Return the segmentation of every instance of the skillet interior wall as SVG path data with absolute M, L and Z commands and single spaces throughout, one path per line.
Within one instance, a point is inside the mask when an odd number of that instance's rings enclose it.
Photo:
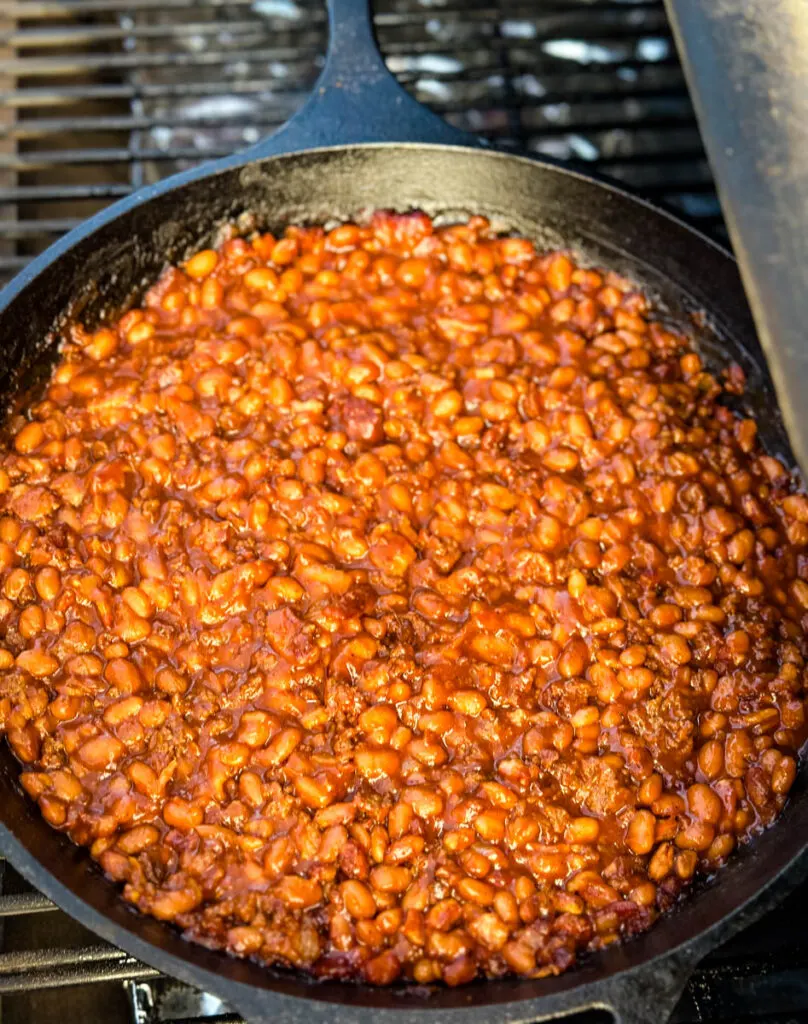
M 0 332 L 7 356 L 0 372 L 0 400 L 7 405 L 39 379 L 51 363 L 61 327 L 72 318 L 91 326 L 130 307 L 165 266 L 216 240 L 224 224 L 242 222 L 242 226 L 277 231 L 291 223 L 321 223 L 360 217 L 376 209 L 419 210 L 454 221 L 479 212 L 491 218 L 498 228 L 531 237 L 540 248 L 572 248 L 582 261 L 614 268 L 634 280 L 654 298 L 661 312 L 680 326 L 693 331 L 692 315 L 707 315 L 696 331 L 701 354 L 715 372 L 734 360 L 742 366 L 749 379 L 744 410 L 759 419 L 766 449 L 794 464 L 781 418 L 771 414 L 777 403 L 734 267 L 710 241 L 700 243 L 667 216 L 645 206 L 644 215 L 618 192 L 606 190 L 573 173 L 513 156 L 437 146 L 391 145 L 325 150 L 279 157 L 237 167 L 171 191 L 124 213 L 78 244 L 44 273 L 0 315 Z
M 126 211 L 83 240 L 14 299 L 0 315 L 0 332 L 7 349 L 0 393 L 8 402 L 20 387 L 20 365 L 32 372 L 48 363 L 65 317 L 76 316 L 90 325 L 130 305 L 165 266 L 213 240 L 220 226 L 249 212 L 259 227 L 277 230 L 293 222 L 317 223 L 360 216 L 374 209 L 420 209 L 452 220 L 482 212 L 500 227 L 533 238 L 540 247 L 568 246 L 587 261 L 615 268 L 652 294 L 669 317 L 686 327 L 692 314 L 708 311 L 709 327 L 698 331 L 702 350 L 713 370 L 737 360 L 749 378 L 748 408 L 759 420 L 766 449 L 788 457 L 788 444 L 734 264 L 723 252 L 652 209 L 560 169 L 492 153 L 436 147 L 400 145 L 324 151 L 285 156 L 223 171 Z M 312 989 L 297 980 L 277 979 L 264 970 L 185 944 L 170 927 L 132 914 L 82 851 L 51 831 L 16 786 L 17 767 L 6 747 L 0 753 L 0 816 L 29 852 L 69 890 L 104 915 L 91 926 L 108 940 L 123 944 L 125 932 L 178 959 L 237 981 L 339 1003 L 382 1007 L 391 1005 L 389 994 L 331 984 Z M 738 907 L 798 853 L 808 829 L 805 765 L 782 822 L 719 874 L 719 884 L 711 885 L 648 934 L 624 947 L 611 949 L 561 978 L 538 982 L 497 982 L 474 988 L 474 992 L 441 992 L 429 1004 L 435 1008 L 483 1006 L 562 991 L 663 954 Z M 48 893 L 48 878 L 33 871 L 31 879 Z M 177 974 L 176 964 L 164 968 Z

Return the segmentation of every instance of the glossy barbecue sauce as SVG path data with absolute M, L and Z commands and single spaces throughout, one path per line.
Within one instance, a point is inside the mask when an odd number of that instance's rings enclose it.
M 375 215 L 366 227 L 289 228 L 282 238 L 234 239 L 166 272 L 138 308 L 93 333 L 74 327 L 41 401 L 16 422 L 0 458 L 0 722 L 24 770 L 21 781 L 50 823 L 87 847 L 130 902 L 208 946 L 325 976 L 460 984 L 480 975 L 558 973 L 578 956 L 647 928 L 696 875 L 718 868 L 741 840 L 774 820 L 794 779 L 805 723 L 808 502 L 783 466 L 758 448 L 754 423 L 733 417 L 688 340 L 655 322 L 645 297 L 614 274 L 577 267 L 566 254 L 537 255 L 528 240 L 496 237 L 484 220 L 438 229 L 424 215 Z

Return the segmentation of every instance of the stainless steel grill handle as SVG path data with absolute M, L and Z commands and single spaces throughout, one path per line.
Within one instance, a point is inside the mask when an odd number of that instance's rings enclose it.
M 745 287 L 778 395 L 794 453 L 804 472 L 808 473 L 808 145 L 808 0 L 666 0 L 730 233 L 743 276 Z

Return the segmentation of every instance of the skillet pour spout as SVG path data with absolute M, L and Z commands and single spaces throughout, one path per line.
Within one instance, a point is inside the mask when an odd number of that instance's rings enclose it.
M 331 37 L 325 70 L 309 102 L 287 126 L 249 151 L 188 171 L 140 191 L 90 219 L 30 264 L 0 296 L 0 330 L 6 346 L 0 389 L 7 404 L 50 365 L 63 323 L 76 316 L 90 325 L 124 310 L 166 266 L 213 242 L 222 224 L 239 223 L 275 232 L 291 223 L 320 223 L 360 217 L 370 209 L 419 210 L 449 220 L 482 213 L 500 228 L 531 238 L 540 246 L 571 248 L 581 260 L 610 267 L 635 281 L 673 321 L 687 325 L 698 314 L 700 354 L 712 369 L 737 361 L 749 380 L 747 411 L 758 419 L 765 448 L 791 462 L 789 445 L 734 261 L 723 249 L 672 217 L 614 187 L 550 163 L 491 151 L 420 107 L 388 73 L 375 45 L 365 0 L 330 0 Z M 255 1024 L 429 1024 L 513 1024 L 544 1020 L 589 1008 L 608 1009 L 624 1024 L 664 1021 L 677 1001 L 691 969 L 706 953 L 764 911 L 808 873 L 808 799 L 804 765 L 781 820 L 652 930 L 621 946 L 613 946 L 557 978 L 492 980 L 456 989 L 383 989 L 332 982 L 315 983 L 187 943 L 173 926 L 133 913 L 85 852 L 51 829 L 19 789 L 19 766 L 5 745 L 0 750 L 0 849 L 25 878 L 96 934 L 163 972 L 220 997 Z

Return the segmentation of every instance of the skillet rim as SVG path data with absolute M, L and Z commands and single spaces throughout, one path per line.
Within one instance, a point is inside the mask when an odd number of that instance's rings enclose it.
M 276 134 L 250 148 L 216 160 L 203 163 L 145 186 L 105 207 L 63 235 L 34 258 L 0 290 L 0 314 L 38 276 L 76 245 L 101 228 L 137 208 L 174 190 L 230 171 L 241 170 L 266 162 L 294 157 L 392 149 L 435 151 L 519 163 L 550 170 L 565 178 L 597 186 L 610 194 L 628 200 L 650 215 L 662 218 L 726 259 L 734 268 L 739 267 L 736 258 L 728 248 L 676 213 L 653 203 L 630 188 L 595 172 L 584 172 L 547 157 L 516 152 L 512 153 L 471 143 L 400 141 L 361 142 L 311 147 L 306 146 L 274 150 L 268 143 L 284 144 L 285 128 L 281 128 Z
M 298 157 L 315 157 L 378 150 L 429 151 L 458 157 L 484 157 L 490 160 L 514 162 L 595 188 L 630 204 L 642 218 L 657 218 L 710 251 L 731 269 L 738 268 L 735 259 L 726 248 L 668 210 L 662 209 L 623 187 L 548 159 L 461 144 L 395 141 L 348 144 L 267 152 L 267 142 L 241 153 L 189 169 L 131 194 L 94 215 L 56 242 L 21 271 L 0 294 L 0 316 L 15 302 L 25 300 L 25 289 L 75 247 L 106 225 L 173 191 L 229 172 L 241 174 L 248 168 L 281 162 Z M 583 1006 L 613 1006 L 620 1001 L 615 993 L 600 995 L 612 984 L 636 981 L 639 975 L 685 955 L 688 962 L 700 959 L 708 950 L 747 923 L 748 903 L 764 899 L 801 865 L 808 871 L 808 843 L 803 842 L 801 849 L 757 889 L 750 899 L 703 930 L 636 965 L 628 965 L 601 978 L 587 979 L 585 964 L 563 976 L 573 982 L 559 991 L 484 1006 L 487 1019 L 519 1020 L 527 1014 L 532 1020 L 547 1012 L 571 1011 Z M 225 998 L 240 1006 L 240 997 L 231 986 L 245 986 L 174 954 L 122 927 L 60 882 L 3 824 L 0 828 L 0 845 L 7 850 L 12 865 L 57 903 L 96 933 L 148 963 L 153 963 L 166 972 L 198 986 L 225 993 Z M 285 1019 L 285 1012 L 273 1002 L 294 1000 L 312 1020 L 312 1002 L 325 1008 L 321 1019 L 335 1020 L 343 1008 L 337 1003 L 315 999 L 315 987 L 294 996 L 280 995 L 274 989 L 250 985 L 250 989 L 268 1002 L 273 1020 Z M 400 1011 L 354 1006 L 354 1013 L 388 1016 L 392 1011 L 400 1021 L 408 1014 L 422 1015 L 422 1011 L 403 1005 Z M 427 1012 L 462 1013 L 464 1019 L 474 1019 L 472 1007 L 452 1009 L 434 1004 L 422 1006 Z M 653 265 L 627 250 L 632 259 L 653 269 Z M 656 923 L 654 930 L 664 928 L 665 918 Z M 283 145 L 283 130 L 273 142 Z M 199 948 L 195 944 L 186 943 L 193 953 Z

